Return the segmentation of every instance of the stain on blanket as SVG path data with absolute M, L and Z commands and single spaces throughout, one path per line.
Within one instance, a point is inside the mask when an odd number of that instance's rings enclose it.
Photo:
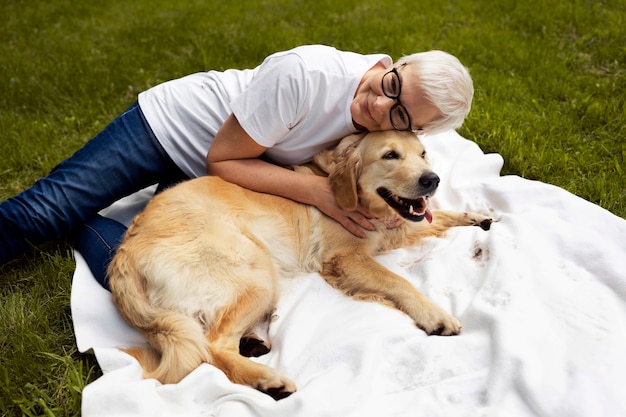
M 490 257 L 489 248 L 482 246 L 481 242 L 477 241 L 474 244 L 473 251 L 472 260 L 476 262 L 481 266 L 485 266 L 489 261 Z

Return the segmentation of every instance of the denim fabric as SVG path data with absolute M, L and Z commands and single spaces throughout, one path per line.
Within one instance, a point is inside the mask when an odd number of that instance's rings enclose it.
M 100 216 L 97 216 L 79 228 L 76 234 L 76 246 L 88 265 L 93 275 L 103 288 L 110 290 L 107 269 L 126 231 L 126 226 L 112 219 Z
M 155 183 L 172 182 L 183 179 L 184 175 L 164 151 L 146 121 L 137 103 L 134 104 L 72 156 L 55 167 L 50 174 L 37 182 L 31 188 L 0 204 L 0 264 L 10 260 L 26 251 L 29 247 L 66 235 L 96 216 L 97 212 L 123 197 Z

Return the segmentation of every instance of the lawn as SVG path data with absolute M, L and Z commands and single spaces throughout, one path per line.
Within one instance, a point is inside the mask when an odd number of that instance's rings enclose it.
M 154 0 L 79 2 L 67 0 L 4 0 L 0 5 L 3 23 L 0 27 L 0 201 L 28 187 L 83 144 L 137 98 L 137 93 L 162 81 L 205 69 L 247 68 L 255 66 L 268 54 L 302 44 L 322 43 L 363 53 L 385 52 L 396 58 L 419 50 L 440 49 L 456 54 L 470 69 L 477 89 L 473 109 L 459 133 L 479 144 L 485 152 L 499 152 L 506 160 L 503 172 L 557 185 L 626 218 L 626 2 L 622 0 L 592 1 L 569 0 L 489 1 L 392 0 L 240 1 L 235 2 Z M 69 303 L 73 262 L 70 246 L 61 240 L 0 269 L 0 415 L 79 415 L 81 389 L 101 374 L 92 356 L 79 354 L 75 347 Z

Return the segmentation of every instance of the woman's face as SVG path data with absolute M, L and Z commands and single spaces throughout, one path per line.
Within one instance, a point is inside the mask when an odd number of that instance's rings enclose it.
M 364 128 L 368 131 L 393 130 L 390 115 L 391 108 L 399 101 L 388 97 L 382 91 L 382 80 L 384 75 L 394 67 L 385 68 L 382 64 L 378 64 L 366 73 L 360 83 L 350 107 L 352 118 L 357 128 Z M 417 131 L 440 116 L 440 112 L 433 104 L 424 97 L 419 87 L 419 77 L 406 66 L 399 66 L 397 70 L 401 85 L 401 93 L 399 100 L 407 110 L 410 116 L 412 129 Z

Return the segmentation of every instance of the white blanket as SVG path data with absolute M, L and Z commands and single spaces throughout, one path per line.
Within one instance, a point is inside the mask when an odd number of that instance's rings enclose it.
M 476 227 L 456 228 L 444 239 L 430 239 L 421 246 L 398 250 L 379 257 L 380 262 L 405 277 L 440 306 L 455 315 L 463 324 L 462 334 L 454 337 L 425 336 L 405 315 L 374 303 L 355 301 L 330 288 L 317 273 L 284 280 L 276 318 L 270 325 L 272 352 L 255 360 L 279 369 L 297 383 L 298 393 L 278 402 L 251 388 L 230 383 L 222 372 L 205 363 L 176 386 L 142 379 L 138 363 L 115 348 L 143 343 L 141 336 L 125 324 L 115 309 L 108 292 L 99 287 L 78 253 L 72 293 L 72 310 L 79 351 L 93 351 L 105 374 L 83 390 L 83 416 L 222 416 L 226 417 L 363 416 L 457 417 L 462 416 L 626 416 L 626 221 L 557 187 L 512 176 L 499 176 L 503 158 L 496 154 L 485 154 L 473 143 L 452 132 L 424 139 L 434 168 L 443 181 L 432 203 L 434 207 L 482 212 L 500 220 L 487 232 Z M 151 192 L 144 191 L 108 210 L 108 215 L 128 222 Z

